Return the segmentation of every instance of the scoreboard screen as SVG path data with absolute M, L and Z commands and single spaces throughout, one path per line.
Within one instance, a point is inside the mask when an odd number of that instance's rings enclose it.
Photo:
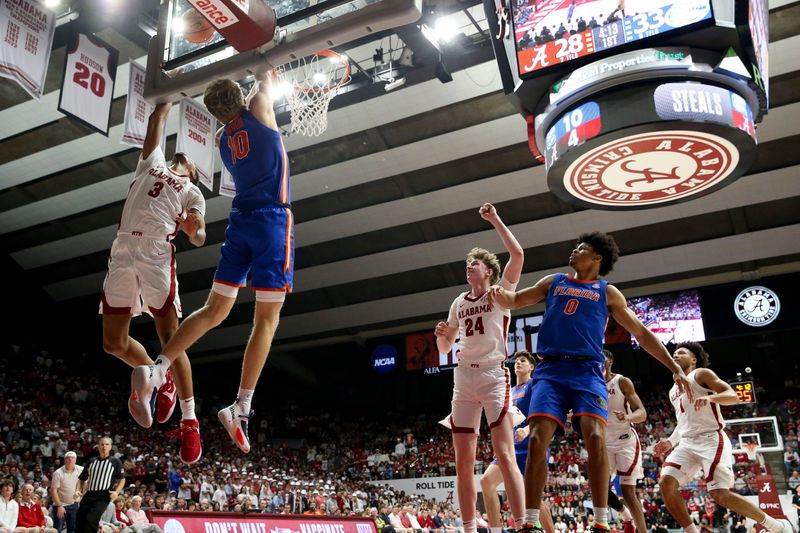
M 511 5 L 519 75 L 525 77 L 539 70 L 561 64 L 571 60 L 683 28 L 712 18 L 711 0 L 509 0 Z
M 750 381 L 732 382 L 731 386 L 737 394 L 740 404 L 751 404 L 756 403 L 756 396 L 754 383 L 751 379 Z

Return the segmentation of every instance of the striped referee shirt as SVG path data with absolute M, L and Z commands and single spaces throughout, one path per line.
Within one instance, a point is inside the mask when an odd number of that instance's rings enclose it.
M 88 481 L 86 490 L 87 492 L 98 491 L 109 491 L 114 489 L 117 483 L 123 476 L 123 466 L 120 460 L 112 455 L 104 459 L 97 457 L 91 458 L 85 467 L 78 478 L 83 481 Z

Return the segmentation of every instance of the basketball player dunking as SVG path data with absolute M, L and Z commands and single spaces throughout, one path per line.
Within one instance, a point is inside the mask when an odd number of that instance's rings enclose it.
M 687 342 L 679 344 L 672 357 L 686 373 L 689 385 L 685 393 L 674 387 L 670 390 L 669 396 L 676 413 L 677 423 L 674 431 L 668 438 L 657 443 L 653 451 L 659 455 L 669 453 L 663 465 L 659 484 L 666 505 L 670 513 L 687 533 L 700 533 L 691 518 L 686 504 L 679 491 L 680 485 L 693 479 L 697 471 L 702 469 L 709 493 L 718 504 L 736 513 L 747 517 L 762 525 L 772 533 L 792 533 L 794 529 L 791 523 L 786 519 L 777 520 L 771 517 L 740 495 L 730 490 L 734 484 L 731 444 L 723 429 L 725 425 L 719 405 L 735 405 L 738 401 L 737 395 L 729 385 L 708 368 L 709 357 L 700 343 Z M 694 394 L 691 398 L 686 395 L 689 390 Z
M 171 104 L 158 104 L 149 119 L 143 149 L 125 200 L 116 238 L 109 254 L 109 269 L 104 283 L 100 309 L 103 317 L 103 347 L 106 352 L 117 357 L 132 367 L 153 364 L 145 348 L 128 334 L 131 318 L 145 312 L 153 316 L 162 348 L 176 332 L 181 311 L 175 265 L 175 248 L 171 241 L 180 227 L 194 246 L 202 246 L 205 240 L 205 200 L 195 181 L 195 166 L 184 153 L 176 153 L 168 165 L 160 145 Z M 196 424 L 190 363 L 184 351 L 177 356 L 173 369 L 174 379 L 169 372 L 164 382 L 151 398 L 155 404 L 155 414 L 151 405 L 147 411 L 138 409 L 138 397 L 133 395 L 128 402 L 137 422 L 145 427 L 151 427 L 154 416 L 159 423 L 167 422 L 175 408 L 176 394 L 180 399 L 182 418 L 179 432 L 181 437 L 181 461 L 190 464 L 199 459 L 201 452 L 199 438 L 195 430 Z
M 603 373 L 604 359 L 602 348 L 606 323 L 609 312 L 619 324 L 635 336 L 642 347 L 671 370 L 675 381 L 682 387 L 686 380 L 685 375 L 653 333 L 647 330 L 628 307 L 624 295 L 615 287 L 598 278 L 610 272 L 618 257 L 618 247 L 611 236 L 598 232 L 580 235 L 576 248 L 570 253 L 569 264 L 574 271 L 572 275 L 560 273 L 544 277 L 533 286 L 516 293 L 506 287 L 494 286 L 489 291 L 490 301 L 509 309 L 516 309 L 546 300 L 545 312 L 538 336 L 537 350 L 540 361 L 533 375 L 535 383 L 529 411 L 530 425 L 529 452 L 525 475 L 525 490 L 526 506 L 524 531 L 541 530 L 539 510 L 548 473 L 546 451 L 557 428 L 565 429 L 567 412 L 573 410 L 573 421 L 577 419 L 589 456 L 589 481 L 594 505 L 595 531 L 604 532 L 608 530 L 608 507 L 609 466 L 605 443 L 608 396 Z
M 493 449 L 505 483 L 512 512 L 517 528 L 523 523 L 524 513 L 523 478 L 517 466 L 515 455 L 512 417 L 507 415 L 510 403 L 510 375 L 505 363 L 507 356 L 506 341 L 511 312 L 488 303 L 487 294 L 491 284 L 498 283 L 512 291 L 519 280 L 524 260 L 523 249 L 498 215 L 493 205 L 486 203 L 479 209 L 479 216 L 493 225 L 510 256 L 502 277 L 500 263 L 495 255 L 481 248 L 473 248 L 467 256 L 466 273 L 470 290 L 459 295 L 452 303 L 447 321 L 438 322 L 435 331 L 439 353 L 450 353 L 455 339 L 459 337 L 458 365 L 454 372 L 454 385 L 450 423 L 456 460 L 457 490 L 465 533 L 477 533 L 475 515 L 477 494 L 474 478 L 474 466 L 482 410 L 489 424 Z
M 235 303 L 239 288 L 245 286 L 249 273 L 256 296 L 253 327 L 245 349 L 237 397 L 233 404 L 219 411 L 218 418 L 236 445 L 247 454 L 251 449 L 248 429 L 254 392 L 268 355 L 286 293 L 292 291 L 294 250 L 293 215 L 290 208 L 289 162 L 273 109 L 272 76 L 270 72 L 257 73 L 253 87 L 246 99 L 238 83 L 224 78 L 208 85 L 204 95 L 205 106 L 224 126 L 218 133 L 221 160 L 233 177 L 236 188 L 220 258 L 209 296 L 204 306 L 193 313 L 186 319 L 153 365 L 137 367 L 132 377 L 132 388 L 148 393 L 163 382 L 165 371 L 178 355 L 226 318 Z
M 491 533 L 500 533 L 502 526 L 500 503 L 497 493 L 497 487 L 504 481 L 496 457 L 483 474 L 480 481 Z M 514 405 L 526 415 L 533 387 L 531 376 L 535 366 L 535 358 L 527 350 L 520 350 L 513 355 L 515 374 L 518 382 L 512 389 L 512 398 Z M 516 459 L 520 473 L 524 474 L 527 457 L 529 428 L 526 420 L 514 428 L 514 436 Z M 541 507 L 541 520 L 545 533 L 555 533 L 555 529 L 547 506 L 544 502 Z
M 636 529 L 641 533 L 646 533 L 647 529 L 642 505 L 636 494 L 636 480 L 644 478 L 640 441 L 633 424 L 645 421 L 647 414 L 631 380 L 623 375 L 612 373 L 612 367 L 614 360 L 613 354 L 607 350 L 603 350 L 605 358 L 605 372 L 608 395 L 608 409 L 611 414 L 608 418 L 608 426 L 606 432 L 606 445 L 611 477 L 618 476 L 624 502 L 631 515 Z

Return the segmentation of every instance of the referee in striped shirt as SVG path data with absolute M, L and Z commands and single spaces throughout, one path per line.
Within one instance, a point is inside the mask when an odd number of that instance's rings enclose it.
M 101 516 L 108 506 L 109 502 L 115 500 L 124 486 L 125 480 L 121 461 L 115 457 L 110 456 L 113 441 L 108 437 L 100 437 L 97 446 L 99 455 L 89 460 L 80 474 L 76 498 L 82 496 L 76 519 L 78 533 L 97 533 Z

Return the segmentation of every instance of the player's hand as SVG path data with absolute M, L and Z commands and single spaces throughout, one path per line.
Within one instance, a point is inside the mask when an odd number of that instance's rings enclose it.
M 627 416 L 625 412 L 618 410 L 614 410 L 613 413 L 616 417 L 618 421 L 622 422 L 626 422 L 627 420 Z
M 673 374 L 673 379 L 675 383 L 678 387 L 680 392 L 685 392 L 690 403 L 693 399 L 693 395 L 689 383 L 688 379 L 682 370 Z
M 497 221 L 498 217 L 496 209 L 493 205 L 489 203 L 485 203 L 479 209 L 479 213 L 482 219 L 490 222 Z
M 500 306 L 506 308 L 510 308 L 513 303 L 515 293 L 509 291 L 498 285 L 492 285 L 487 292 L 487 300 L 490 305 L 498 304 Z
M 515 431 L 514 440 L 514 441 L 518 443 L 524 441 L 528 436 L 529 432 L 529 428 L 526 426 L 527 427 L 520 428 Z
M 654 453 L 657 455 L 664 455 L 668 453 L 672 450 L 672 443 L 668 440 L 662 440 L 657 443 L 654 447 Z
M 449 328 L 448 324 L 443 321 L 439 321 L 441 322 L 438 322 L 435 328 L 434 334 L 438 337 L 444 337 L 447 335 Z
M 695 412 L 696 411 L 698 411 L 709 404 L 709 402 L 708 397 L 701 397 L 703 398 L 699 398 L 695 399 L 693 403 Z
M 185 232 L 190 238 L 195 236 L 200 227 L 200 222 L 198 213 L 190 212 L 185 219 L 178 219 L 178 223 L 181 230 Z

